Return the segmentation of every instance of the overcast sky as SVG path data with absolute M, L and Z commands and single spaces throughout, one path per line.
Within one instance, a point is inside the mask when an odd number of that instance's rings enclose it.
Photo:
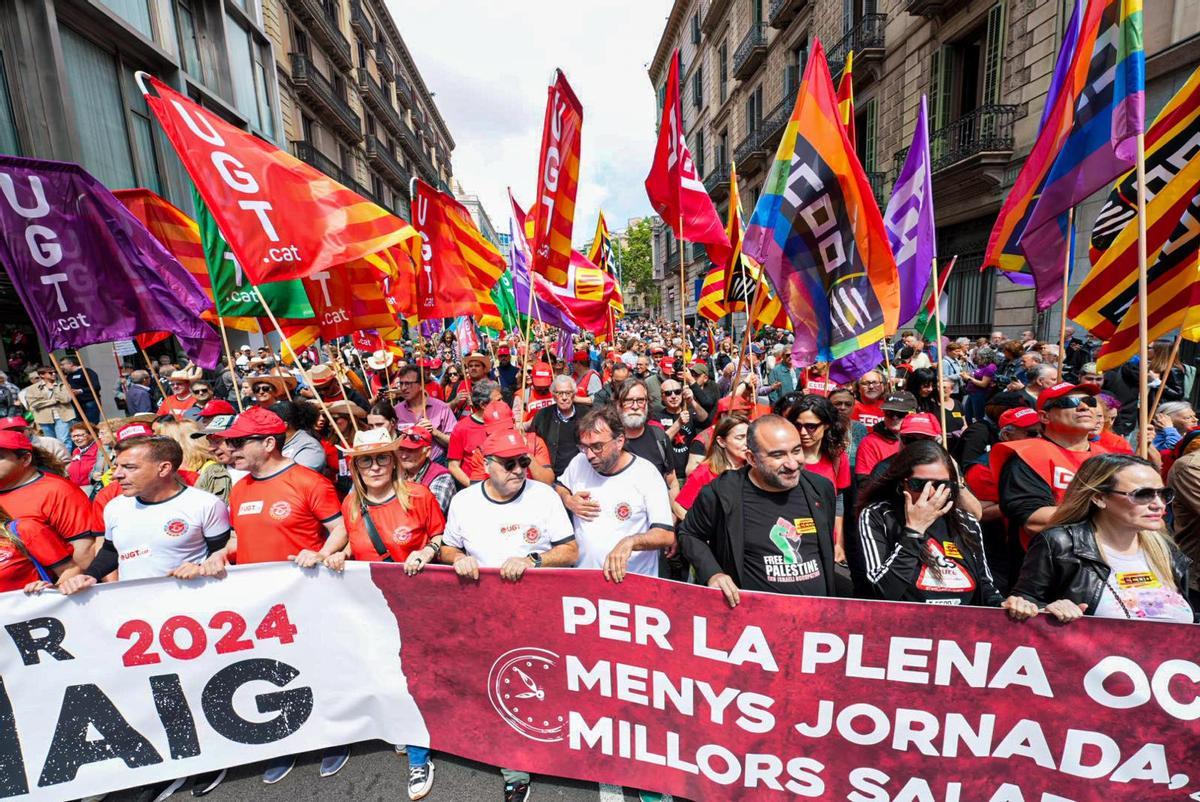
M 456 143 L 452 158 L 453 173 L 466 192 L 479 195 L 496 229 L 507 232 L 509 218 L 506 188 L 511 186 L 518 201 L 528 209 L 535 191 L 547 87 L 555 68 L 562 68 L 584 108 L 580 183 L 573 236 L 576 245 L 592 239 L 598 210 L 602 208 L 611 230 L 623 229 L 628 218 L 651 213 L 643 184 L 655 147 L 655 98 L 646 71 L 665 24 L 672 0 L 515 0 L 455 0 L 445 3 L 387 0 L 399 29 Z

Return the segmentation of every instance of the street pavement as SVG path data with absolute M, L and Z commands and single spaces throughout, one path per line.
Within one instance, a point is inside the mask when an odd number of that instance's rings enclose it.
M 407 802 L 407 757 L 396 754 L 391 746 L 375 741 L 354 745 L 348 763 L 336 776 L 323 779 L 319 777 L 319 753 L 303 755 L 288 776 L 273 786 L 261 782 L 261 764 L 252 764 L 230 769 L 222 785 L 204 799 L 216 802 L 312 802 L 319 800 L 352 800 L 356 802 Z M 503 782 L 497 769 L 483 764 L 434 752 L 433 759 L 436 767 L 434 789 L 425 799 L 431 802 L 456 802 L 464 800 L 503 800 Z M 631 788 L 622 794 L 620 788 L 564 779 L 535 776 L 530 801 L 554 800 L 561 802 L 636 802 L 639 796 Z M 106 802 L 132 802 L 138 797 L 132 790 L 108 795 Z M 172 802 L 180 802 L 192 798 L 186 787 L 171 797 Z

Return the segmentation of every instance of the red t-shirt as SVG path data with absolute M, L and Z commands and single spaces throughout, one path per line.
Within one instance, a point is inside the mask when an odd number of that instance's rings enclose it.
M 155 414 L 161 416 L 169 414 L 173 416 L 177 419 L 181 419 L 184 413 L 197 405 L 197 399 L 189 393 L 184 399 L 180 399 L 173 395 L 166 397 L 160 405 Z
M 430 540 L 444 531 L 445 519 L 436 497 L 424 486 L 413 482 L 406 482 L 410 497 L 410 509 L 404 510 L 396 498 L 379 505 L 368 505 L 368 510 L 379 536 L 394 562 L 403 563 L 413 551 L 423 548 Z M 353 559 L 361 561 L 381 561 L 380 556 L 368 533 L 367 527 L 354 496 L 350 495 L 343 501 L 342 510 L 347 529 Z
M 824 378 L 817 377 L 806 379 L 804 390 L 805 394 L 812 394 L 826 397 L 837 387 L 836 383 Z
M 29 519 L 48 527 L 64 540 L 69 541 L 85 537 L 100 537 L 104 531 L 103 523 L 96 513 L 91 502 L 79 486 L 58 475 L 39 473 L 36 478 L 18 487 L 0 491 L 0 505 L 13 519 Z
M 1130 454 L 1134 453 L 1131 445 L 1127 440 L 1114 432 L 1110 430 L 1103 430 L 1095 442 L 1111 453 L 1121 453 Z
M 485 424 L 477 420 L 472 416 L 468 416 L 459 420 L 452 431 L 447 447 L 447 460 L 463 461 L 475 451 L 486 440 L 487 434 Z
M 859 400 L 855 402 L 855 405 L 851 415 L 851 420 L 860 422 L 869 428 L 884 419 L 884 413 L 881 406 L 882 401 L 871 403 Z
M 871 431 L 862 441 L 857 449 L 854 471 L 856 475 L 869 475 L 878 463 L 898 453 L 900 449 L 900 439 L 886 439 L 875 431 Z
M 47 570 L 71 558 L 73 551 L 72 547 L 53 530 L 38 521 L 25 519 L 17 521 L 17 535 L 31 556 Z M 11 538 L 12 534 L 8 527 L 4 527 L 4 531 L 0 536 L 0 592 L 20 590 L 28 584 L 41 578 L 34 565 Z
M 78 486 L 87 486 L 91 484 L 91 474 L 95 468 L 99 452 L 98 445 L 94 442 L 85 449 L 76 449 L 67 465 L 68 478 Z
M 547 446 L 542 438 L 534 432 L 525 432 L 524 437 L 529 447 L 533 464 L 545 467 L 551 467 L 552 461 Z M 486 463 L 480 448 L 476 447 L 462 462 L 462 468 L 472 482 L 481 481 L 487 478 Z
M 282 561 L 304 549 L 321 550 L 326 538 L 325 525 L 340 518 L 341 510 L 333 484 L 321 474 L 303 466 L 293 464 L 267 477 L 257 478 L 250 474 L 235 484 L 230 494 L 231 523 L 237 534 L 237 563 L 242 564 Z
M 965 473 L 967 487 L 976 498 L 982 502 L 999 503 L 999 496 L 998 485 L 989 463 L 978 463 L 968 467 Z
M 683 509 L 689 510 L 700 492 L 705 486 L 716 478 L 707 461 L 700 463 L 687 478 L 683 486 L 680 490 L 675 500 Z
M 836 491 L 846 490 L 851 485 L 851 475 L 848 455 L 843 451 L 838 458 L 836 468 L 826 456 L 822 455 L 818 462 L 804 465 L 804 469 L 828 479 L 834 486 Z

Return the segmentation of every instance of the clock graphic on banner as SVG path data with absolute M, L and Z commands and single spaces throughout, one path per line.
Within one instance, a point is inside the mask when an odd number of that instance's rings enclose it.
M 565 720 L 560 704 L 563 698 L 561 673 L 556 670 L 559 657 L 556 653 L 536 647 L 523 647 L 504 652 L 492 665 L 488 679 L 488 694 L 493 707 L 503 720 L 518 733 L 532 740 L 549 743 L 563 740 Z

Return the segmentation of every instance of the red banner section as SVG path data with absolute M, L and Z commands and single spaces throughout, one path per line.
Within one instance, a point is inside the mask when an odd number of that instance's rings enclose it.
M 1188 626 L 1084 619 L 1064 628 L 1043 619 L 1016 625 L 1000 611 L 746 594 L 733 611 L 715 590 L 634 576 L 615 586 L 593 570 L 529 570 L 518 583 L 503 582 L 493 570 L 474 583 L 441 566 L 409 578 L 398 564 L 351 564 L 342 575 L 278 564 L 236 568 L 222 581 L 147 580 L 101 586 L 76 597 L 0 595 L 0 799 L 67 799 L 370 738 L 419 745 L 505 767 L 666 792 L 696 800 L 849 800 L 853 802 L 1142 802 L 1200 800 L 1200 700 L 1195 629 Z

